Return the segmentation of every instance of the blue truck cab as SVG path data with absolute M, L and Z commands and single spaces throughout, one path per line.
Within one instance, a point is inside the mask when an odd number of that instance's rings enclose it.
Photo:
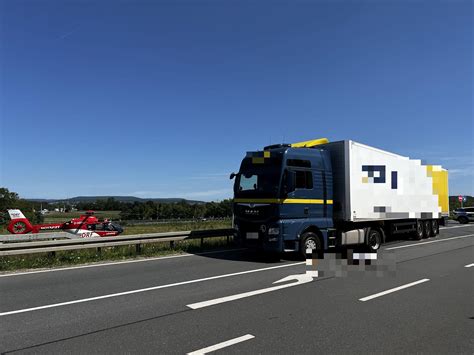
M 330 153 L 316 146 L 309 148 L 285 144 L 266 146 L 263 151 L 248 152 L 242 161 L 238 174 L 231 174 L 231 178 L 235 178 L 234 186 L 233 221 L 237 240 L 243 246 L 260 249 L 266 252 L 303 251 L 307 248 L 316 249 L 327 249 L 335 245 L 335 231 L 333 224 L 333 186 Z

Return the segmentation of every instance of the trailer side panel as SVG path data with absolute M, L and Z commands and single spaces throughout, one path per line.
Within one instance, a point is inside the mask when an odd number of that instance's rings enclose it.
M 446 209 L 445 196 L 447 196 L 447 172 L 439 166 L 427 166 L 422 164 L 420 160 L 415 160 L 358 143 L 350 141 L 350 189 L 351 221 L 393 219 L 424 218 L 422 219 L 441 218 L 443 209 Z

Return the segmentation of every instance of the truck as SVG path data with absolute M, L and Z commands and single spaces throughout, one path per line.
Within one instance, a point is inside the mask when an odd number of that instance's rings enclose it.
M 259 249 L 268 253 L 297 252 L 304 254 L 308 248 L 324 252 L 348 247 L 375 253 L 389 237 L 405 234 L 417 240 L 438 236 L 440 225 L 445 225 L 449 213 L 448 172 L 439 165 L 426 165 L 420 160 L 412 159 L 350 140 L 331 142 L 324 138 L 290 144 L 277 144 L 264 147 L 263 150 L 247 152 L 241 163 L 239 171 L 229 176 L 234 180 L 233 219 L 236 241 L 246 247 Z

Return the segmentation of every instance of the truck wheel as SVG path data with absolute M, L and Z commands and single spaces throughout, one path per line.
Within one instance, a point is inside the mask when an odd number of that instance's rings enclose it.
M 415 240 L 421 240 L 423 237 L 423 224 L 421 220 L 417 220 L 416 223 L 416 229 L 414 233 L 414 236 Z
M 322 246 L 321 242 L 319 238 L 315 233 L 311 232 L 306 232 L 301 236 L 300 253 L 302 257 L 306 258 L 306 250 L 308 249 L 317 250 L 321 250 Z
M 431 224 L 432 230 L 432 237 L 436 237 L 439 233 L 439 224 L 438 220 L 434 219 L 436 220 L 432 220 Z
M 371 252 L 376 252 L 380 247 L 382 243 L 382 236 L 379 230 L 377 229 L 371 229 L 367 237 L 367 243 L 368 251 Z
M 423 238 L 428 238 L 432 236 L 432 225 L 430 220 L 425 220 L 423 223 L 423 229 L 424 235 L 423 233 Z
M 458 216 L 458 222 L 461 224 L 467 224 L 469 222 L 468 218 L 464 216 L 460 216 L 459 218 Z

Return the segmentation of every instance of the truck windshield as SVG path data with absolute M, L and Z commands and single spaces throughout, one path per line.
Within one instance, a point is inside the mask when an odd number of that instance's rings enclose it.
M 234 187 L 234 193 L 237 198 L 247 197 L 260 198 L 269 197 L 276 198 L 278 197 L 279 189 L 281 166 L 277 161 L 269 161 L 262 164 L 252 164 L 250 159 L 246 158 L 242 163 L 240 171 L 236 179 Z

